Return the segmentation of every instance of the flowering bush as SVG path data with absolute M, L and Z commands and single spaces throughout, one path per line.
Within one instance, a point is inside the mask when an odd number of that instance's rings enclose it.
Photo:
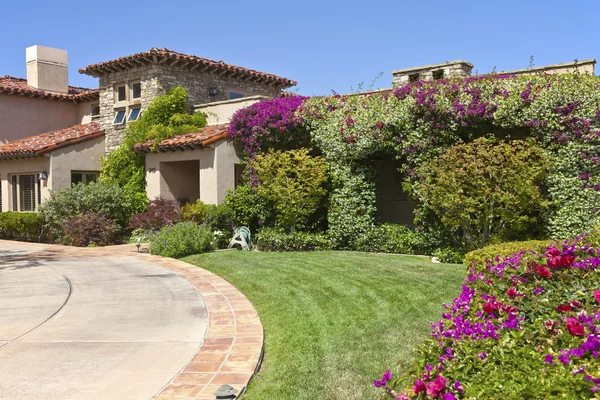
M 580 237 L 552 245 L 539 252 L 525 252 L 489 261 L 470 268 L 460 295 L 446 309 L 439 322 L 432 324 L 432 337 L 417 352 L 413 366 L 395 379 L 388 370 L 374 385 L 382 388 L 390 397 L 400 399 L 519 398 L 554 398 L 564 394 L 569 398 L 597 398 L 600 394 L 600 251 L 597 237 Z
M 251 105 L 236 112 L 233 116 L 229 126 L 228 135 L 237 144 L 242 146 L 245 156 L 251 158 L 260 153 L 265 152 L 270 149 L 283 150 L 302 147 L 307 145 L 309 141 L 309 135 L 302 124 L 302 120 L 295 113 L 299 106 L 305 101 L 307 97 L 297 96 L 278 98 L 262 101 Z

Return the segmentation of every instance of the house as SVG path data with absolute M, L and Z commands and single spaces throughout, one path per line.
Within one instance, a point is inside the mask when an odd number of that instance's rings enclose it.
M 6 140 L 0 146 L 0 211 L 35 211 L 52 190 L 58 190 L 79 182 L 87 183 L 99 177 L 100 158 L 120 145 L 127 124 L 136 120 L 155 97 L 176 86 L 183 86 L 188 91 L 191 112 L 195 109 L 209 111 L 212 125 L 186 138 L 177 138 L 173 145 L 161 144 L 158 154 L 148 154 L 147 165 L 149 198 L 161 197 L 175 199 L 182 202 L 202 199 L 208 203 L 217 203 L 223 200 L 226 190 L 234 188 L 239 161 L 231 144 L 224 135 L 226 124 L 234 111 L 265 98 L 280 96 L 283 89 L 293 86 L 297 82 L 275 75 L 161 48 L 153 48 L 147 51 L 87 66 L 78 72 L 99 78 L 99 90 L 68 87 L 67 51 L 38 46 L 27 49 L 27 80 L 9 77 L 0 82 L 0 108 Z

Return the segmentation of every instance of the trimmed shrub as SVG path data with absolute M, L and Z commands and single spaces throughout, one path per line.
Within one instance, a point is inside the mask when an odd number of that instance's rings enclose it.
M 26 213 L 12 212 L 0 212 L 0 238 L 8 240 L 37 241 L 41 241 L 45 235 L 43 216 L 39 213 Z
M 256 231 L 259 227 L 265 225 L 271 218 L 268 211 L 266 201 L 256 193 L 256 191 L 248 184 L 238 186 L 234 191 L 229 191 L 225 199 L 225 204 L 230 208 L 232 223 L 237 226 L 246 226 L 250 228 L 252 232 Z
M 354 250 L 360 251 L 405 254 L 417 254 L 423 250 L 422 241 L 420 236 L 414 229 L 407 226 L 394 224 L 382 224 L 364 233 L 357 238 L 354 243 Z
M 274 215 L 278 225 L 291 231 L 306 227 L 308 220 L 323 204 L 328 192 L 326 186 L 328 179 L 328 166 L 322 157 L 314 157 L 309 154 L 309 149 L 299 149 L 283 152 L 277 151 L 257 156 L 250 166 L 250 170 L 255 172 L 259 184 L 256 188 L 257 194 L 266 200 Z
M 114 183 L 106 182 L 95 182 L 87 184 L 79 184 L 72 187 L 50 192 L 50 196 L 40 207 L 40 211 L 44 218 L 47 226 L 59 242 L 64 236 L 63 222 L 84 213 L 103 213 L 107 218 L 116 222 L 120 229 L 124 230 L 133 214 L 132 203 L 129 202 L 124 190 Z
M 149 203 L 148 208 L 145 212 L 136 214 L 130 219 L 129 228 L 134 229 L 142 229 L 148 231 L 157 231 L 167 225 L 172 225 L 180 220 L 180 206 L 175 200 L 155 199 Z
M 165 257 L 180 258 L 188 255 L 204 253 L 216 249 L 213 233 L 206 227 L 202 227 L 193 222 L 181 222 L 171 226 L 165 226 L 155 235 L 150 238 L 150 243 L 149 250 L 150 254 L 163 256 Z
M 600 387 L 600 281 L 600 253 L 596 246 L 590 244 L 587 236 L 544 247 L 539 243 L 512 244 L 511 250 L 514 255 L 505 258 L 498 254 L 475 261 L 466 278 L 460 295 L 447 305 L 440 321 L 432 324 L 432 336 L 417 350 L 414 362 L 395 379 L 389 371 L 373 385 L 386 389 L 384 397 L 396 399 L 483 399 L 492 398 L 515 399 L 544 399 L 564 397 L 575 399 L 597 398 Z
M 505 259 L 507 257 L 512 257 L 517 255 L 521 257 L 528 254 L 541 252 L 551 244 L 551 242 L 547 240 L 531 240 L 533 241 L 515 242 L 509 242 L 488 246 L 484 248 L 472 251 L 468 253 L 464 256 L 464 264 L 469 268 L 474 268 L 479 271 L 484 269 L 488 263 L 498 262 Z
M 255 242 L 259 250 L 264 251 L 286 252 L 293 251 L 314 251 L 327 250 L 331 248 L 331 243 L 325 235 L 318 233 L 312 233 L 296 231 L 297 232 L 287 233 L 281 229 L 275 228 L 264 228 L 256 235 Z
M 437 249 L 432 252 L 432 256 L 436 257 L 443 263 L 450 263 L 459 264 L 463 262 L 465 254 L 448 247 L 447 247 Z
M 421 178 L 418 184 L 413 185 L 413 194 L 434 213 L 445 226 L 460 233 L 462 239 L 460 245 L 466 249 L 473 250 L 487 245 L 494 237 L 503 240 L 531 238 L 531 232 L 541 225 L 541 213 L 549 204 L 543 196 L 540 187 L 546 176 L 549 164 L 544 150 L 535 144 L 522 141 L 501 142 L 480 138 L 468 144 L 457 144 L 449 148 L 437 158 L 421 166 L 416 172 Z
M 79 215 L 74 218 L 65 220 L 63 224 L 64 234 L 63 243 L 81 247 L 92 246 L 104 246 L 116 244 L 121 242 L 121 230 L 116 222 L 103 213 L 92 212 L 88 212 Z

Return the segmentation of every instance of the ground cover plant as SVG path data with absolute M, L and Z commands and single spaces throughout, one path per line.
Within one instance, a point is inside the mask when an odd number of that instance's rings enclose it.
M 236 252 L 215 252 L 187 257 L 184 261 L 197 265 L 221 276 L 245 294 L 258 311 L 265 331 L 265 357 L 261 368 L 250 384 L 244 399 L 362 399 L 376 398 L 379 391 L 372 387 L 372 377 L 379 373 L 381 366 L 393 363 L 399 358 L 411 358 L 416 345 L 428 336 L 428 324 L 442 309 L 439 304 L 448 301 L 458 293 L 465 268 L 458 265 L 434 264 L 423 258 L 336 251 L 294 253 Z
M 398 399 L 457 399 L 482 398 L 531 399 L 560 398 L 579 399 L 600 398 L 600 250 L 598 236 L 581 237 L 541 247 L 539 242 L 529 243 L 529 248 L 505 257 L 495 256 L 483 261 L 476 256 L 468 256 L 472 261 L 460 295 L 446 305 L 441 320 L 432 325 L 431 339 L 418 349 L 414 363 L 398 374 L 388 370 L 373 385 L 383 389 L 384 397 Z

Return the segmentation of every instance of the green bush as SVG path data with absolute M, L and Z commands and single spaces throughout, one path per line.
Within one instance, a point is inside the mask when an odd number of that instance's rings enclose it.
M 188 255 L 204 253 L 215 249 L 215 242 L 213 234 L 209 228 L 200 226 L 193 222 L 182 222 L 174 225 L 165 227 L 157 234 L 151 237 L 149 249 L 150 254 L 176 258 L 184 257 Z
M 256 191 L 259 196 L 265 199 L 272 210 L 278 225 L 293 232 L 298 228 L 306 228 L 309 218 L 322 206 L 328 191 L 326 187 L 328 179 L 328 166 L 322 157 L 314 157 L 309 154 L 309 149 L 299 149 L 284 152 L 278 151 L 256 156 L 254 161 L 250 165 L 250 169 L 254 171 L 259 182 Z
M 500 244 L 492 245 L 467 253 L 464 257 L 464 263 L 468 268 L 473 267 L 477 271 L 483 270 L 488 262 L 497 262 L 502 260 L 506 257 L 510 257 L 521 254 L 525 255 L 530 252 L 537 253 L 543 253 L 546 247 L 550 246 L 551 242 L 547 240 L 531 240 L 533 241 L 515 242 L 508 242 Z
M 8 240 L 39 241 L 45 239 L 44 220 L 42 214 L 38 213 L 0 212 L 0 238 Z
M 225 204 L 230 208 L 232 222 L 237 226 L 246 226 L 250 228 L 252 232 L 256 231 L 259 227 L 265 225 L 271 218 L 267 209 L 267 204 L 265 200 L 257 194 L 255 190 L 248 184 L 238 186 L 234 191 L 229 191 L 225 199 Z
M 464 258 L 464 254 L 454 249 L 447 247 L 443 247 L 445 248 L 440 248 L 433 251 L 432 256 L 437 257 L 441 262 L 446 263 L 452 263 L 459 264 L 463 262 Z
M 423 249 L 420 236 L 414 229 L 407 226 L 394 224 L 382 224 L 364 233 L 357 238 L 354 243 L 354 250 L 360 251 L 405 254 L 415 254 L 420 253 Z
M 297 251 L 314 251 L 327 250 L 331 248 L 331 243 L 325 235 L 318 233 L 312 233 L 296 231 L 297 232 L 287 233 L 283 230 L 279 228 L 264 228 L 256 235 L 255 242 L 259 250 L 264 251 L 274 251 L 278 252 Z
M 419 182 L 412 186 L 414 193 L 425 206 L 433 211 L 445 226 L 458 231 L 461 237 L 461 247 L 471 250 L 485 246 L 494 238 L 502 241 L 526 238 L 541 225 L 541 216 L 548 204 L 540 188 L 547 174 L 549 165 L 545 151 L 536 144 L 523 141 L 499 142 L 481 137 L 468 144 L 457 144 L 449 148 L 437 158 L 421 166 L 417 173 L 421 178 Z
M 116 184 L 108 182 L 95 182 L 88 184 L 79 184 L 72 187 L 50 192 L 50 196 L 40 207 L 40 211 L 44 218 L 47 226 L 59 242 L 64 236 L 64 222 L 86 212 L 97 213 L 102 213 L 109 219 L 117 223 L 120 229 L 124 230 L 127 226 L 130 218 L 134 213 L 133 206 L 126 195 L 125 191 Z
M 214 232 L 216 243 L 218 248 L 226 248 L 233 235 L 233 227 L 232 212 L 229 206 L 223 203 L 216 205 L 203 203 L 200 199 L 196 203 L 192 204 L 189 203 L 182 207 L 181 212 L 181 217 L 183 221 L 192 221 L 208 227 Z

